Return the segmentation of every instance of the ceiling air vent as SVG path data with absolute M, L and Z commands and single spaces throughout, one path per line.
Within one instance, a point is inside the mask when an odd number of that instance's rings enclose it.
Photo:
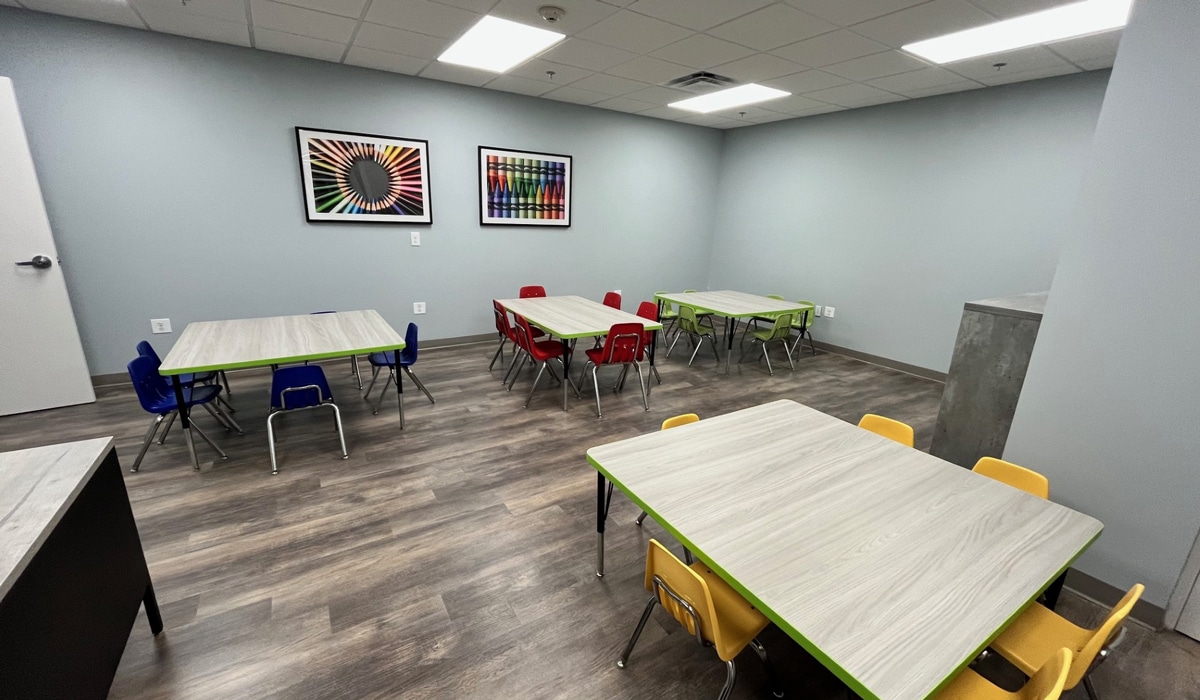
M 705 71 L 699 71 L 665 82 L 664 86 L 673 88 L 693 93 L 705 93 L 732 85 L 736 82 L 733 79 Z

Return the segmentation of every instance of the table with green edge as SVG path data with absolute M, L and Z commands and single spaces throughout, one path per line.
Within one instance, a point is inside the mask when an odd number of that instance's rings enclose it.
M 728 374 L 738 319 L 775 316 L 785 313 L 805 315 L 813 311 L 813 305 L 782 300 L 730 290 L 717 291 L 664 293 L 655 294 L 655 299 L 660 303 L 660 318 L 664 303 L 672 303 L 692 307 L 700 314 L 711 314 L 728 319 L 725 328 L 727 350 L 726 361 L 726 374 Z
M 558 296 L 497 300 L 500 305 L 511 313 L 522 316 L 531 324 L 546 331 L 561 341 L 563 349 L 564 374 L 569 371 L 571 356 L 571 341 L 579 339 L 606 335 L 612 326 L 619 323 L 639 323 L 647 331 L 657 331 L 663 328 L 662 324 L 577 296 Z M 648 353 L 650 365 L 654 368 L 657 332 L 653 337 Z M 563 410 L 568 411 L 567 381 L 563 381 Z
M 294 363 L 390 351 L 400 352 L 405 346 L 404 339 L 374 310 L 356 311 L 189 323 L 161 364 L 159 373 L 171 378 L 179 408 L 179 417 L 194 469 L 199 469 L 190 426 L 189 411 L 185 404 L 180 375 L 225 370 Z M 400 428 L 404 427 L 403 394 L 401 372 L 395 372 L 399 408 Z
M 604 526 L 612 493 L 610 481 L 863 699 L 914 700 L 932 696 L 966 666 L 1100 535 L 1102 524 L 1093 518 L 902 445 L 793 401 L 782 400 L 589 449 L 586 458 L 597 471 L 598 575 L 603 575 Z

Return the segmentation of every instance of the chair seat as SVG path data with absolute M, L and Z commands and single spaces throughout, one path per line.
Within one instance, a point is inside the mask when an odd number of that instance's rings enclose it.
M 970 668 L 966 668 L 947 686 L 934 696 L 934 700 L 1017 700 L 1021 697 L 1021 693 L 1013 693 L 1005 690 L 988 681 Z
M 752 334 L 757 340 L 764 342 L 770 341 L 774 339 L 774 328 L 766 328 L 753 331 Z M 774 319 L 769 320 L 773 323 Z
M 325 402 L 332 402 L 333 398 L 325 375 L 320 365 L 300 365 L 283 367 L 276 371 L 272 377 L 271 406 L 273 410 L 293 410 L 317 406 Z M 284 391 L 305 386 L 315 386 L 319 389 L 289 393 L 286 397 L 287 405 L 284 405 Z
M 533 343 L 534 349 L 534 354 L 537 359 L 542 360 L 561 356 L 563 351 L 561 342 L 556 340 L 541 340 Z
M 603 363 L 603 356 L 604 348 L 602 347 L 585 350 L 586 357 L 593 363 L 598 365 Z M 639 354 L 638 360 L 641 361 L 641 355 Z
M 990 646 L 1025 674 L 1030 675 L 1040 668 L 1062 648 L 1066 647 L 1074 653 L 1079 653 L 1092 635 L 1093 631 L 1078 627 L 1042 605 L 1034 603 L 1003 631 Z
M 185 386 L 183 390 L 184 400 L 187 405 L 198 405 L 213 400 L 222 389 L 218 386 L 197 386 L 189 387 Z M 150 412 L 162 414 L 179 409 L 173 391 L 160 398 L 147 408 Z
M 721 633 L 729 649 L 740 651 L 770 623 L 767 618 L 703 562 L 697 561 L 689 566 L 706 581 L 720 624 Z M 718 648 L 719 656 L 722 651 Z
M 373 366 L 391 367 L 395 365 L 395 351 L 387 351 L 368 354 L 368 362 Z

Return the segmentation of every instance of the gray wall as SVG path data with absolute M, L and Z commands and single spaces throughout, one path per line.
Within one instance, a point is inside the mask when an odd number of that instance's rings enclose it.
M 1107 71 L 1101 71 L 831 114 L 728 132 L 725 141 L 710 287 L 779 294 L 836 306 L 835 319 L 818 319 L 813 335 L 823 341 L 941 372 L 947 371 L 965 301 L 1047 289 L 1052 279 L 1061 229 L 1067 223 L 1106 85 Z
M 1200 526 L 1200 444 L 1196 439 L 1200 404 L 1200 325 L 1195 320 L 1200 301 L 1200 88 L 1200 5 L 1193 0 L 1139 0 L 1125 33 L 1097 129 L 1089 166 L 1063 247 L 1040 332 L 1004 456 L 1048 474 L 1054 498 L 1104 521 L 1106 531 L 1078 563 L 1081 570 L 1123 589 L 1138 581 L 1147 584 L 1146 600 L 1161 605 L 1167 601 Z
M 708 268 L 721 138 L 719 131 L 531 98 L 0 7 L 0 74 L 13 78 L 92 374 L 122 373 L 137 341 L 149 335 L 149 318 L 171 317 L 176 334 L 151 337 L 162 354 L 189 321 L 375 307 L 396 327 L 416 319 L 425 339 L 480 334 L 492 328 L 490 299 L 516 295 L 519 284 L 542 283 L 554 293 L 576 293 L 598 299 L 606 289 L 623 289 L 628 310 L 657 290 L 702 286 Z M 434 223 L 431 227 L 311 224 L 304 221 L 294 133 L 296 125 L 427 139 L 430 143 Z M 478 224 L 476 147 L 480 145 L 542 150 L 575 156 L 573 227 L 568 229 L 481 228 Z M 409 247 L 409 230 L 422 230 L 422 247 Z M 413 301 L 426 301 L 429 314 L 413 317 Z

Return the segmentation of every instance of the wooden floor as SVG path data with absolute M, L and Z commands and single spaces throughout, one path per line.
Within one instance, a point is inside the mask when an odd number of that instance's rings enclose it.
M 709 353 L 688 369 L 685 353 L 660 363 L 664 384 L 655 387 L 647 414 L 633 382 L 621 396 L 601 387 L 605 418 L 597 420 L 589 394 L 561 412 L 561 392 L 544 380 L 529 409 L 520 406 L 533 378 L 527 371 L 510 394 L 486 368 L 492 344 L 423 351 L 415 370 L 438 401 L 433 405 L 406 383 L 407 429 L 399 431 L 393 392 L 374 416 L 355 386 L 346 361 L 325 363 L 346 427 L 350 459 L 341 461 L 330 416 L 312 411 L 276 419 L 281 474 L 271 476 L 264 429 L 270 373 L 257 370 L 230 374 L 237 419 L 247 431 L 243 437 L 225 433 L 205 414 L 197 420 L 230 454 L 223 462 L 199 442 L 203 471 L 191 471 L 178 427 L 126 480 L 167 629 L 158 639 L 151 637 L 143 615 L 135 625 L 110 695 L 117 698 L 499 698 L 694 698 L 715 696 L 725 677 L 721 663 L 663 615 L 653 617 L 625 671 L 614 664 L 648 596 L 641 586 L 646 540 L 653 536 L 679 549 L 653 520 L 636 528 L 638 509 L 618 493 L 609 518 L 606 578 L 594 577 L 594 473 L 583 456 L 588 447 L 658 429 L 663 418 L 690 411 L 708 417 L 783 397 L 793 399 L 852 422 L 866 411 L 889 415 L 914 425 L 919 447 L 929 446 L 942 385 L 832 354 L 805 355 L 792 373 L 779 354 L 774 377 L 750 359 L 726 378 Z M 95 404 L 0 419 L 0 451 L 113 434 L 124 465 L 130 464 L 149 422 L 127 385 L 101 389 Z M 1200 698 L 1200 647 L 1181 637 L 1142 630 L 1127 653 L 1097 672 L 1097 686 L 1111 698 Z M 841 684 L 779 631 L 770 627 L 762 636 L 793 698 L 842 698 Z M 751 652 L 740 657 L 736 698 L 770 697 L 760 664 Z M 1085 622 L 1096 607 L 1068 595 L 1064 607 Z

